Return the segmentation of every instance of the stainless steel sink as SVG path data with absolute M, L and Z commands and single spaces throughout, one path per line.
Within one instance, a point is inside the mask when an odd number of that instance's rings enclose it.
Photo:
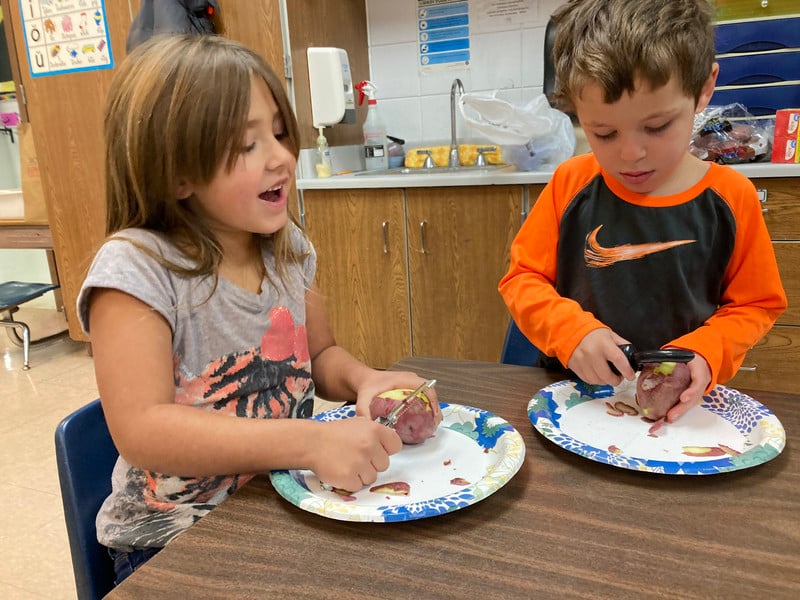
M 516 170 L 515 165 L 507 165 L 502 165 L 471 166 L 451 167 L 415 168 L 404 167 L 366 171 L 362 171 L 354 173 L 355 176 L 381 176 L 404 175 L 430 175 L 479 173 L 506 172 L 511 172 Z

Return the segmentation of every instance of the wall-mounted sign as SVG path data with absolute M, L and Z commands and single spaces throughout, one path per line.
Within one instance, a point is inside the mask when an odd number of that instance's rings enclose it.
M 419 69 L 425 71 L 445 67 L 459 66 L 464 67 L 469 64 L 470 56 L 469 17 L 469 2 L 465 0 L 418 0 L 417 10 L 419 43 Z
M 113 68 L 113 58 L 110 46 L 104 0 L 19 0 L 31 77 L 35 77 L 108 68 Z

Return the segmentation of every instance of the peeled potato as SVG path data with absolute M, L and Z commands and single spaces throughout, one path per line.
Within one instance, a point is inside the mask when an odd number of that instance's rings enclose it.
M 442 420 L 442 414 L 438 402 L 433 404 L 423 392 L 418 397 L 411 401 L 410 405 L 399 418 L 395 428 L 402 441 L 407 444 L 418 444 L 433 436 L 436 429 Z M 384 392 L 372 399 L 370 406 L 370 415 L 373 420 L 379 417 L 385 417 L 414 390 L 408 389 L 396 389 Z
M 680 394 L 689 387 L 691 380 L 689 368 L 685 363 L 653 363 L 644 365 L 637 381 L 636 398 L 644 417 L 655 421 L 666 416 L 669 410 L 679 402 Z

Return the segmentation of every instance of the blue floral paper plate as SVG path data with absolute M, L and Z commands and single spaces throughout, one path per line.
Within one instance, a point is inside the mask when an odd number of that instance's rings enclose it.
M 337 520 L 372 522 L 392 522 L 426 518 L 451 512 L 478 502 L 495 492 L 516 474 L 524 460 L 525 446 L 521 435 L 505 420 L 487 411 L 461 405 L 441 403 L 443 420 L 433 437 L 418 445 L 405 445 L 400 452 L 392 456 L 389 469 L 380 474 L 375 483 L 353 493 L 330 491 L 313 472 L 306 470 L 284 470 L 271 472 L 270 479 L 277 492 L 288 501 L 304 510 Z M 354 406 L 344 406 L 313 417 L 322 421 L 334 421 L 354 417 Z M 398 494 L 392 490 L 393 483 L 408 485 L 407 495 Z
M 564 380 L 550 385 L 538 391 L 528 405 L 528 415 L 534 427 L 548 439 L 563 448 L 589 459 L 627 469 L 679 475 L 710 475 L 752 467 L 770 461 L 784 449 L 786 439 L 785 432 L 779 420 L 767 407 L 739 391 L 719 385 L 704 397 L 702 404 L 692 409 L 674 423 L 666 424 L 651 433 L 652 422 L 642 420 L 635 398 L 635 381 L 622 383 L 619 387 L 589 385 L 577 380 Z

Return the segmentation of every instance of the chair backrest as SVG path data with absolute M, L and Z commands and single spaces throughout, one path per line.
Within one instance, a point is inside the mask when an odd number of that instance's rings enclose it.
M 525 336 L 520 330 L 512 318 L 509 324 L 501 353 L 500 363 L 527 366 L 536 366 L 540 352 Z
M 97 541 L 95 519 L 100 506 L 111 490 L 111 474 L 118 455 L 108 430 L 99 398 L 70 414 L 56 427 L 55 440 L 57 465 L 74 574 L 79 600 L 100 599 L 114 587 L 114 567 L 106 548 Z

